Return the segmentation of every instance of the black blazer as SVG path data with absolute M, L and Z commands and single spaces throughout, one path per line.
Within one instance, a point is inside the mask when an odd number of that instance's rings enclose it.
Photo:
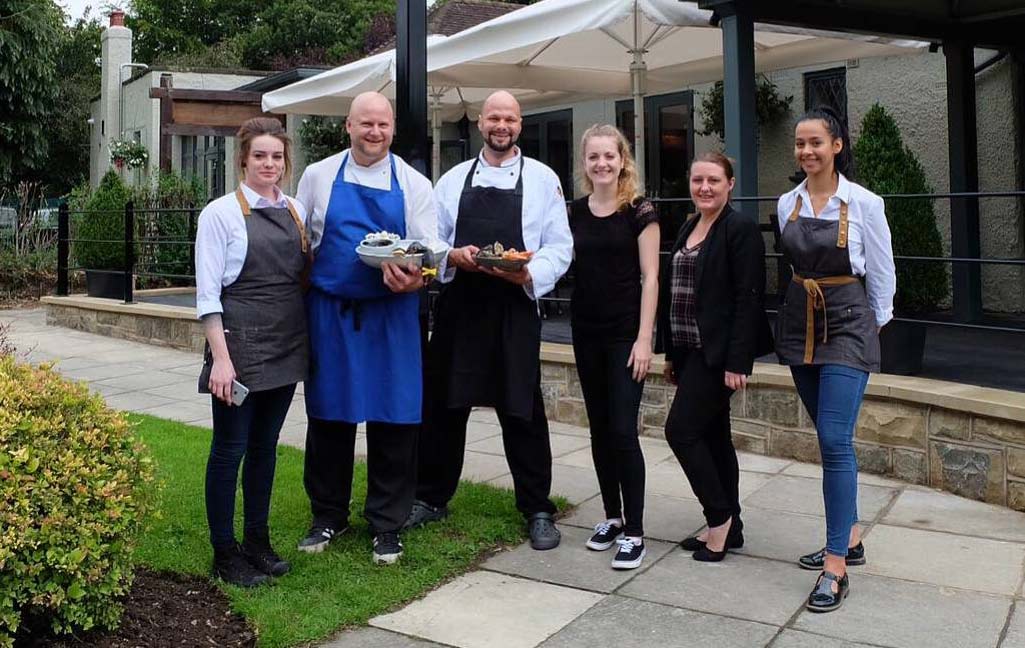
M 704 242 L 695 267 L 696 316 L 702 347 L 707 364 L 711 367 L 723 367 L 728 371 L 747 375 L 751 373 L 755 358 L 773 351 L 772 334 L 764 307 L 765 277 L 765 246 L 756 220 L 735 211 L 728 202 L 722 213 L 712 226 Z M 659 288 L 656 341 L 656 352 L 664 352 L 669 360 L 679 356 L 673 346 L 670 325 L 672 255 L 682 248 L 700 218 L 694 216 L 684 223 L 668 257 L 663 257 Z

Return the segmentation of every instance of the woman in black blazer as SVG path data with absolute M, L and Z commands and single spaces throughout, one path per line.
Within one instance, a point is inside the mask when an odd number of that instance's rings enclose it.
M 764 244 L 756 220 L 733 210 L 728 200 L 735 181 L 731 161 L 719 152 L 707 152 L 696 157 L 690 168 L 690 192 L 698 213 L 684 224 L 673 247 L 660 282 L 657 349 L 666 353 L 665 377 L 678 387 L 665 427 L 667 439 L 703 508 L 708 528 L 699 535 L 680 542 L 698 561 L 721 562 L 728 549 L 743 546 L 738 489 L 739 469 L 730 429 L 730 398 L 736 390 L 744 388 L 756 357 L 773 351 L 771 334 L 764 308 Z

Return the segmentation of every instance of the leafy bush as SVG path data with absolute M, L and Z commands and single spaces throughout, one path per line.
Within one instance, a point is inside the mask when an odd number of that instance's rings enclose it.
M 86 201 L 83 208 L 88 212 L 77 217 L 72 238 L 80 240 L 74 244 L 73 251 L 77 265 L 94 270 L 118 270 L 124 268 L 124 207 L 131 199 L 131 192 L 114 170 L 110 170 L 102 179 L 98 187 Z
M 792 95 L 780 96 L 775 85 L 767 76 L 760 74 L 757 80 L 755 103 L 757 118 L 759 127 L 770 125 L 786 116 L 789 112 L 793 99 Z M 715 134 L 720 140 L 724 139 L 725 130 L 724 119 L 724 87 L 722 81 L 717 81 L 713 86 L 704 96 L 701 103 L 700 110 L 704 126 L 700 134 L 706 136 Z
M 90 395 L 85 386 L 65 381 L 51 367 L 20 364 L 11 356 L 0 358 L 0 485 L 0 597 L 0 647 L 9 648 L 20 626 L 38 627 L 44 624 L 55 633 L 115 627 L 122 611 L 117 598 L 128 592 L 132 579 L 132 552 L 147 513 L 152 509 L 155 491 L 154 466 L 123 416 L 107 408 L 100 396 Z
M 137 270 L 141 273 L 188 274 L 195 234 L 195 220 L 190 224 L 190 210 L 192 219 L 198 219 L 199 212 L 206 201 L 207 190 L 201 179 L 184 177 L 175 173 L 160 173 L 155 190 L 148 185 L 133 189 L 133 200 L 136 210 L 136 239 L 144 242 L 138 248 Z M 181 210 L 173 211 L 146 212 L 146 210 Z
M 345 118 L 314 116 L 303 119 L 298 131 L 299 139 L 308 163 L 316 162 L 336 153 L 340 152 L 349 146 L 349 138 L 345 128 Z
M 56 279 L 56 247 L 52 246 L 47 250 L 40 249 L 20 254 L 12 251 L 0 251 L 0 303 L 7 299 L 17 299 L 27 297 L 37 298 L 53 289 Z
M 875 104 L 865 115 L 860 136 L 853 148 L 860 183 L 877 194 L 932 193 L 932 188 L 926 180 L 922 165 L 915 155 L 903 142 L 896 122 L 879 104 Z M 932 201 L 927 199 L 900 199 L 889 201 L 886 206 L 886 214 L 892 236 L 894 255 L 943 257 L 942 239 L 937 227 Z M 918 261 L 897 262 L 897 289 L 894 306 L 900 313 L 914 313 L 932 310 L 948 295 L 948 275 L 943 263 Z

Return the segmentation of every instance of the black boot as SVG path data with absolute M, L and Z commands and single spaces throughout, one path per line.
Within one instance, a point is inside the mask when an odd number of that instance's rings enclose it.
M 260 585 L 267 581 L 269 577 L 252 566 L 243 554 L 240 546 L 236 543 L 226 547 L 214 548 L 214 559 L 212 571 L 213 575 L 228 583 L 242 587 L 252 587 Z
M 276 554 L 270 543 L 268 531 L 257 532 L 247 531 L 244 534 L 244 540 L 241 547 L 242 552 L 251 565 L 262 573 L 272 576 L 282 576 L 290 570 L 290 564 Z

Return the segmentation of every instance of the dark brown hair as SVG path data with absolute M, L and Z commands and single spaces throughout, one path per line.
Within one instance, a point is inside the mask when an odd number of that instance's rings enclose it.
M 235 158 L 236 167 L 243 178 L 245 174 L 245 161 L 250 153 L 252 142 L 255 138 L 266 135 L 272 136 L 281 141 L 284 147 L 284 169 L 280 183 L 289 177 L 292 170 L 291 140 L 284 127 L 278 119 L 270 117 L 255 117 L 244 122 L 236 134 L 237 143 Z
M 712 150 L 703 152 L 696 155 L 693 159 L 691 165 L 701 162 L 713 163 L 721 167 L 724 171 L 727 180 L 731 180 L 734 178 L 733 161 L 721 152 Z

